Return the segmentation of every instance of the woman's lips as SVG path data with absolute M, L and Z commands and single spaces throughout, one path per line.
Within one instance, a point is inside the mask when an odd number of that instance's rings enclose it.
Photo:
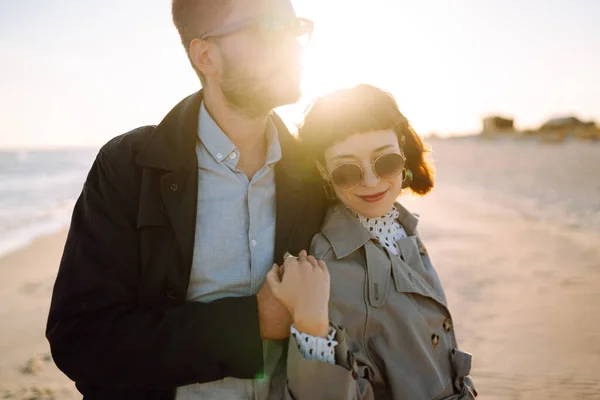
M 387 190 L 382 192 L 371 195 L 360 196 L 356 195 L 359 197 L 363 200 L 370 203 L 377 202 L 383 199 L 387 193 Z

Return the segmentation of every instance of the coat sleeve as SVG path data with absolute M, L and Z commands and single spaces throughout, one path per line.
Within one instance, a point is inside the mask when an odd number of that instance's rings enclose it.
M 361 371 L 348 347 L 345 337 L 345 329 L 341 326 L 336 326 L 336 341 L 338 341 L 335 351 L 336 364 L 315 360 L 309 360 L 302 356 L 294 340 L 289 340 L 287 366 L 287 381 L 284 393 L 284 400 L 374 400 L 375 396 L 370 382 L 362 376 Z
M 256 297 L 227 298 L 210 303 L 189 302 L 170 308 L 163 307 L 143 308 L 136 304 L 136 297 L 140 262 L 138 233 L 136 227 L 137 194 L 130 166 L 101 151 L 94 162 L 75 207 L 67 240 L 54 288 L 46 332 L 56 364 L 65 374 L 78 383 L 103 387 L 126 388 L 168 388 L 223 379 L 228 376 L 240 378 L 254 378 L 262 369 L 262 346 L 260 338 Z

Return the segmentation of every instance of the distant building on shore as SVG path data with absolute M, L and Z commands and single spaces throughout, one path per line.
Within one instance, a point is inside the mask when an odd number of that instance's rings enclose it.
M 483 124 L 482 135 L 490 135 L 507 133 L 511 133 L 511 134 L 515 132 L 514 123 L 513 119 L 506 118 L 499 116 L 490 116 L 483 119 Z
M 565 117 L 553 118 L 544 123 L 538 130 L 538 132 L 542 139 L 545 137 L 552 137 L 562 139 L 566 138 L 568 136 L 573 136 L 582 139 L 597 139 L 600 135 L 600 131 L 594 121 L 589 121 L 585 122 L 574 116 L 563 116 Z
M 481 136 L 490 139 L 502 137 L 511 137 L 516 139 L 529 138 L 534 137 L 543 142 L 561 142 L 570 137 L 587 140 L 600 140 L 600 126 L 593 121 L 584 121 L 572 115 L 549 119 L 538 128 L 522 130 L 515 130 L 514 121 L 515 120 L 496 115 L 486 117 L 482 121 L 482 126 Z
M 582 121 L 576 117 L 572 116 L 567 116 L 565 117 L 555 118 L 551 119 L 546 122 L 540 127 L 539 131 L 557 131 L 572 130 L 572 131 L 593 129 L 597 128 L 595 122 L 591 121 L 586 122 Z

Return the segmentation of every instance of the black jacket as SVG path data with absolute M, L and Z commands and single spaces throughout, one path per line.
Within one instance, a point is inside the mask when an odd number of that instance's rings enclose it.
M 56 365 L 74 381 L 85 399 L 173 399 L 176 386 L 219 380 L 225 377 L 254 378 L 262 369 L 262 349 L 258 325 L 256 297 L 227 298 L 210 303 L 186 302 L 193 251 L 198 190 L 198 173 L 196 152 L 198 117 L 203 92 L 198 92 L 180 102 L 158 126 L 142 127 L 113 139 L 101 149 L 91 169 L 76 205 L 53 293 L 46 333 Z M 279 118 L 274 116 L 282 149 L 282 159 L 276 166 L 276 225 L 275 260 L 281 262 L 284 251 L 296 252 L 308 248 L 311 238 L 319 229 L 326 206 L 318 180 L 298 171 L 297 144 Z

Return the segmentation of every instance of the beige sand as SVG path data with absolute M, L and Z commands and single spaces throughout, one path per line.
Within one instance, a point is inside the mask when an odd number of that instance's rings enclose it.
M 591 233 L 568 231 L 548 221 L 525 219 L 508 210 L 492 206 L 469 197 L 467 192 L 436 189 L 430 197 L 404 203 L 421 214 L 421 230 L 444 285 L 453 315 L 461 348 L 473 354 L 473 377 L 483 399 L 562 399 L 600 399 L 600 237 Z
M 46 321 L 52 289 L 67 232 L 61 232 L 37 240 L 28 247 L 7 256 L 0 260 L 0 399 L 9 392 L 13 393 L 16 399 L 34 398 L 41 399 L 63 399 L 80 398 L 69 379 L 56 368 L 49 357 L 49 346 L 44 336 Z M 25 367 L 29 372 L 23 371 Z M 32 397 L 37 392 L 37 397 Z
M 421 228 L 424 238 L 445 286 L 462 348 L 474 355 L 473 376 L 484 400 L 503 399 L 600 399 L 600 238 L 588 233 L 564 230 L 553 223 L 522 218 L 510 211 L 489 205 L 469 197 L 467 193 L 440 188 L 423 200 L 406 200 L 405 205 L 421 214 Z M 28 248 L 0 260 L 0 396 L 7 388 L 16 391 L 29 387 L 51 388 L 55 393 L 53 398 L 69 400 L 72 386 L 50 362 L 41 360 L 37 375 L 26 374 L 20 371 L 33 356 L 48 354 L 48 346 L 43 335 L 51 291 L 65 237 L 65 232 L 40 239 Z

